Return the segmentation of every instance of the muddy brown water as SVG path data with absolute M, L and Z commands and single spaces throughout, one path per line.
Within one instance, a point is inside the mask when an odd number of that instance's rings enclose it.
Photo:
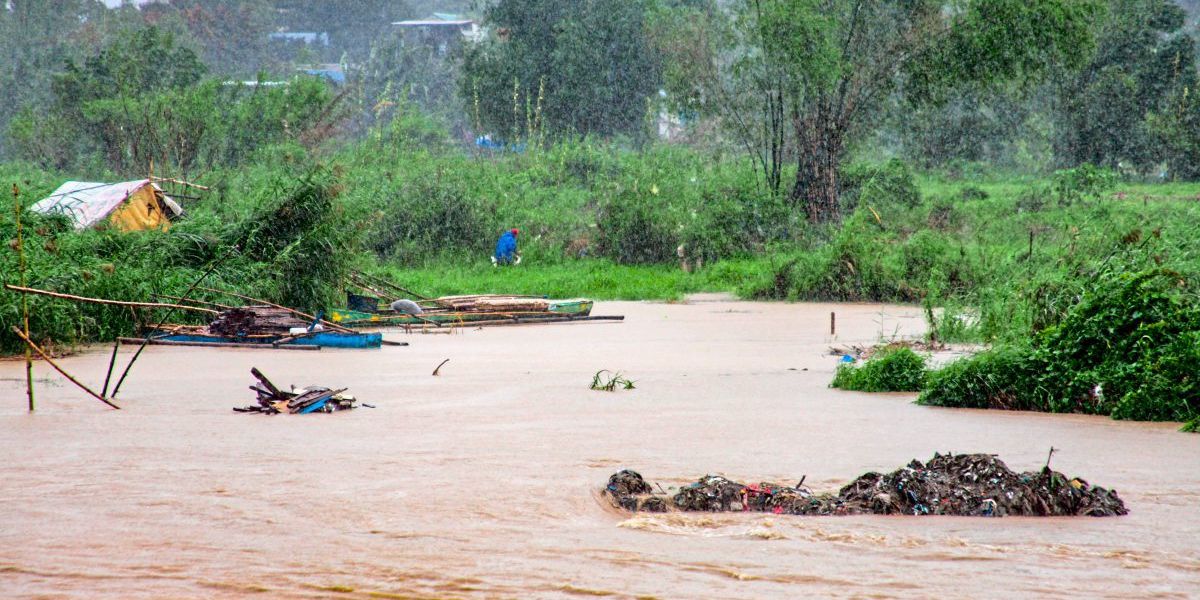
M 40 364 L 37 414 L 25 414 L 21 362 L 0 361 L 0 448 L 6 460 L 0 482 L 0 597 L 148 598 L 153 597 L 553 597 L 762 598 L 808 594 L 814 597 L 1186 597 L 1200 590 L 1200 436 L 1176 432 L 1177 424 L 1129 423 L 1094 417 L 928 408 L 911 404 L 911 394 L 869 395 L 827 389 L 837 359 L 828 355 L 830 310 L 837 311 L 838 343 L 866 343 L 923 330 L 918 309 L 882 305 L 758 304 L 700 298 L 689 304 L 599 303 L 597 314 L 627 314 L 627 322 L 490 328 L 449 335 L 386 335 L 413 345 L 372 351 L 297 352 L 150 347 L 136 365 L 115 412 L 84 396 Z M 1056 469 L 1119 490 L 1131 512 L 1127 517 L 1099 519 L 876 517 L 815 518 L 748 514 L 629 515 L 610 508 L 597 495 L 610 473 L 627 466 L 664 485 L 680 485 L 711 471 L 744 481 L 799 479 L 816 489 L 833 489 L 866 470 L 889 470 L 937 451 L 998 453 L 1014 470 L 1039 468 L 1052 444 Z M 377 408 L 310 416 L 235 415 L 230 408 L 251 403 L 249 367 L 256 365 L 277 382 L 345 387 Z M 99 347 L 62 362 L 86 381 L 102 382 L 108 350 Z M 637 390 L 608 393 L 586 389 L 594 371 L 616 369 L 636 381 Z M 451 358 L 436 378 L 430 372 L 443 358 Z

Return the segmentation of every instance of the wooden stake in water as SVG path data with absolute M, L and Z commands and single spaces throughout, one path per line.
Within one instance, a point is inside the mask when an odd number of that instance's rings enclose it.
M 836 313 L 831 311 L 830 318 L 830 335 L 835 337 L 836 333 Z
M 12 191 L 14 202 L 14 212 L 17 241 L 17 250 L 19 262 L 19 279 L 22 287 L 26 286 L 26 271 L 27 267 L 23 247 L 23 232 L 21 218 L 22 210 L 18 185 L 12 184 Z M 28 408 L 31 412 L 35 410 L 35 403 L 32 373 L 32 355 L 30 347 L 26 345 L 25 352 L 27 384 Z M 27 296 L 21 295 L 22 309 L 23 330 L 25 338 L 29 338 L 29 331 L 28 301 Z

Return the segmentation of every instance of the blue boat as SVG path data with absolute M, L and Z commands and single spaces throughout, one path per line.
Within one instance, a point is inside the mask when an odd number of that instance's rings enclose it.
M 348 333 L 332 331 L 321 331 L 298 337 L 278 335 L 223 336 L 195 333 L 177 333 L 153 336 L 152 341 L 159 340 L 169 342 L 190 342 L 219 345 L 224 344 L 260 344 L 266 346 L 271 346 L 283 340 L 285 345 L 304 345 L 340 348 L 379 348 L 382 343 L 382 333 Z

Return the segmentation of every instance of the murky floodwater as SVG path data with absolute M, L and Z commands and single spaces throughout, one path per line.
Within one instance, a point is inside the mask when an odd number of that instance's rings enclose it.
M 39 412 L 24 414 L 23 364 L 0 361 L 0 448 L 6 460 L 0 485 L 0 597 L 229 597 L 259 592 L 265 597 L 547 597 L 599 595 L 671 598 L 1016 596 L 1105 597 L 1184 597 L 1200 589 L 1200 436 L 1177 433 L 1175 425 L 1115 422 L 1102 418 L 926 408 L 910 404 L 911 395 L 868 395 L 830 390 L 829 311 L 837 310 L 838 343 L 867 342 L 922 330 L 917 309 L 874 305 L 803 305 L 697 302 L 688 305 L 600 303 L 597 314 L 626 313 L 627 322 L 491 328 L 450 335 L 387 335 L 413 346 L 369 351 L 287 352 L 151 347 L 122 389 L 122 411 L 111 411 L 40 366 Z M 613 471 L 628 466 L 663 484 L 678 485 L 711 471 L 742 480 L 797 480 L 817 490 L 833 488 L 867 470 L 889 470 L 937 451 L 998 453 L 1014 470 L 1039 468 L 1052 444 L 1056 469 L 1118 490 L 1131 511 L 1128 517 L 1103 519 L 823 518 L 752 515 L 628 515 L 608 508 L 595 494 Z M 230 407 L 251 404 L 249 367 L 257 366 L 277 382 L 345 387 L 379 408 L 301 417 L 234 414 Z M 108 352 L 98 349 L 63 361 L 86 381 L 101 382 Z M 637 390 L 608 393 L 587 390 L 593 372 L 616 369 L 637 381 Z M 438 378 L 429 375 L 442 358 L 450 358 Z

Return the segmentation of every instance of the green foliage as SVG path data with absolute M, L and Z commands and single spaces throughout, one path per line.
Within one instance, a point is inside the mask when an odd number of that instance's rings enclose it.
M 885 347 L 860 366 L 844 363 L 839 365 L 831 387 L 842 389 L 869 392 L 920 391 L 927 375 L 925 359 L 906 347 L 891 348 Z
M 1153 269 L 1136 273 L 1120 271 L 1104 276 L 1060 322 L 1043 330 L 1029 346 L 1004 347 L 952 365 L 933 375 L 920 401 L 926 404 L 1108 414 L 1116 418 L 1147 420 L 1188 420 L 1200 412 L 1200 382 L 1194 369 L 1200 359 L 1200 304 L 1191 288 L 1196 283 L 1172 271 Z
M 1102 193 L 1112 190 L 1118 182 L 1117 174 L 1109 170 L 1099 168 L 1086 163 L 1075 168 L 1056 171 L 1053 177 L 1053 192 L 1060 204 L 1068 206 L 1080 200 L 1094 200 L 1099 198 Z
M 1048 411 L 1050 406 L 1049 392 L 1040 387 L 1040 379 L 1046 365 L 1026 347 L 1011 345 L 981 352 L 973 356 L 957 360 L 942 368 L 930 372 L 925 386 L 917 402 L 921 404 L 965 408 L 979 408 Z
M 654 193 L 631 188 L 619 192 L 601 207 L 597 222 L 598 237 L 597 248 L 600 254 L 610 258 L 620 264 L 646 264 L 667 262 L 673 258 L 679 241 L 674 220 Z
M 881 208 L 888 205 L 896 205 L 906 208 L 916 207 L 921 201 L 921 195 L 911 169 L 901 160 L 893 159 L 881 165 L 865 164 L 861 163 L 847 166 L 842 170 L 840 180 L 841 189 L 839 196 L 844 210 L 850 214 L 859 204 Z
M 229 85 L 219 80 L 200 81 L 207 69 L 191 48 L 178 42 L 171 31 L 151 26 L 126 30 L 81 64 L 69 62 L 52 87 L 54 100 L 41 108 L 28 108 L 12 122 L 8 132 L 23 157 L 46 166 L 59 168 L 84 167 L 100 164 L 120 173 L 145 173 L 152 161 L 159 169 L 180 173 L 242 163 L 260 148 L 286 140 L 300 140 L 313 145 L 328 137 L 331 124 L 337 120 L 332 93 L 324 83 L 304 76 L 277 87 Z
M 486 20 L 499 37 L 466 51 L 460 94 L 480 128 L 508 141 L 532 138 L 543 128 L 552 133 L 599 134 L 640 134 L 647 110 L 647 100 L 659 90 L 661 65 L 651 46 L 645 30 L 649 0 L 582 0 L 570 4 L 552 0 L 501 0 L 487 7 Z
M 165 231 L 123 232 L 105 229 L 75 232 L 61 217 L 43 217 L 27 211 L 22 214 L 30 287 L 90 297 L 145 302 L 182 294 L 215 260 L 224 259 L 204 284 L 211 287 L 231 289 L 298 308 L 317 309 L 341 303 L 336 291 L 356 243 L 356 229 L 347 225 L 336 199 L 337 185 L 329 172 L 298 173 L 296 180 L 275 179 L 238 190 L 239 204 L 251 209 L 226 221 L 216 215 L 218 203 L 197 205 L 192 216 Z M 165 314 L 160 311 L 131 312 L 128 308 L 71 302 L 39 296 L 30 296 L 31 327 L 36 339 L 64 345 L 105 340 L 134 333 L 137 321 L 155 322 Z M 59 177 L 33 170 L 14 171 L 0 170 L 6 181 L 20 181 L 24 205 L 51 192 L 61 181 Z M 0 252 L 0 270 L 5 284 L 18 282 L 17 254 L 6 244 Z M 19 294 L 2 291 L 0 295 L 0 317 L 6 324 L 19 322 Z M 0 240 L 16 238 L 12 209 L 0 212 Z M 22 348 L 20 340 L 7 331 L 0 331 L 0 352 L 14 352 Z M 176 312 L 171 322 L 195 322 L 205 315 Z M 229 298 L 202 293 L 197 298 L 229 303 Z
M 438 179 L 420 180 L 406 183 L 384 207 L 369 237 L 369 245 L 380 257 L 405 265 L 415 265 L 434 257 L 464 257 L 473 252 L 479 257 L 488 256 L 490 245 L 498 235 L 480 202 L 469 194 L 465 186 L 451 175 L 438 173 Z
M 1108 14 L 1099 25 L 1097 50 L 1088 63 L 1067 77 L 1058 91 L 1059 103 L 1055 144 L 1059 160 L 1067 164 L 1089 163 L 1111 168 L 1122 166 L 1143 173 L 1153 171 L 1163 159 L 1184 170 L 1199 157 L 1188 145 L 1178 143 L 1180 136 L 1186 136 L 1184 111 L 1179 110 L 1195 92 L 1198 77 L 1195 41 L 1183 30 L 1185 13 L 1176 3 L 1169 0 L 1110 0 Z
M 624 377 L 620 373 L 610 372 L 606 370 L 601 370 L 594 374 L 593 379 L 590 385 L 590 389 L 597 391 L 606 391 L 611 392 L 616 390 L 618 385 L 624 390 L 630 390 L 635 389 L 635 382 Z

